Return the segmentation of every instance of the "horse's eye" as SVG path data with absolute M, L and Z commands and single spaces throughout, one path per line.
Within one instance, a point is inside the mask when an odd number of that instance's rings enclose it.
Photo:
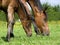
M 47 18 L 44 18 L 45 23 L 47 20 Z

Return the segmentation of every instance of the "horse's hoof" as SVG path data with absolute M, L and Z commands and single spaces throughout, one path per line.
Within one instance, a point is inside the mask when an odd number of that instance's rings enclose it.
M 10 38 L 9 40 L 7 36 L 6 39 L 6 41 L 9 42 L 10 40 Z
M 11 38 L 15 36 L 14 35 L 13 33 L 10 33 L 10 36 Z
M 5 40 L 8 42 L 10 42 L 10 39 Z

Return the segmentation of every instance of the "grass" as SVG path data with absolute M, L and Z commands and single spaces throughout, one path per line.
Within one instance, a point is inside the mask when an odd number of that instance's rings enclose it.
M 10 39 L 10 42 L 8 42 L 4 41 L 4 38 L 2 37 L 5 37 L 7 32 L 7 23 L 2 21 L 0 21 L 0 45 L 60 45 L 60 21 L 54 22 L 56 21 L 48 22 L 50 31 L 50 36 L 46 36 L 38 35 L 37 37 L 33 29 L 32 33 L 32 37 L 27 37 L 25 33 L 23 28 L 22 27 L 21 23 L 17 22 L 15 23 L 14 28 L 14 33 L 15 37 Z

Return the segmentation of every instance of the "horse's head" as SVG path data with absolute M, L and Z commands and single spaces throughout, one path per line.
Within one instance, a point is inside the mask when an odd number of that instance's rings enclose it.
M 47 20 L 47 16 L 45 11 L 41 11 L 37 13 L 36 12 L 35 20 L 38 27 L 43 35 L 49 35 L 49 30 Z

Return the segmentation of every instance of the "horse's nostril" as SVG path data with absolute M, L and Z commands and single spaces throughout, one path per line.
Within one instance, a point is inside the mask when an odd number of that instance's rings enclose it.
M 43 32 L 45 33 L 42 33 L 43 36 L 49 36 L 49 33 Z
M 31 37 L 32 35 L 32 33 L 30 32 L 26 34 L 28 35 L 26 36 Z
M 49 34 L 46 35 L 49 36 Z

